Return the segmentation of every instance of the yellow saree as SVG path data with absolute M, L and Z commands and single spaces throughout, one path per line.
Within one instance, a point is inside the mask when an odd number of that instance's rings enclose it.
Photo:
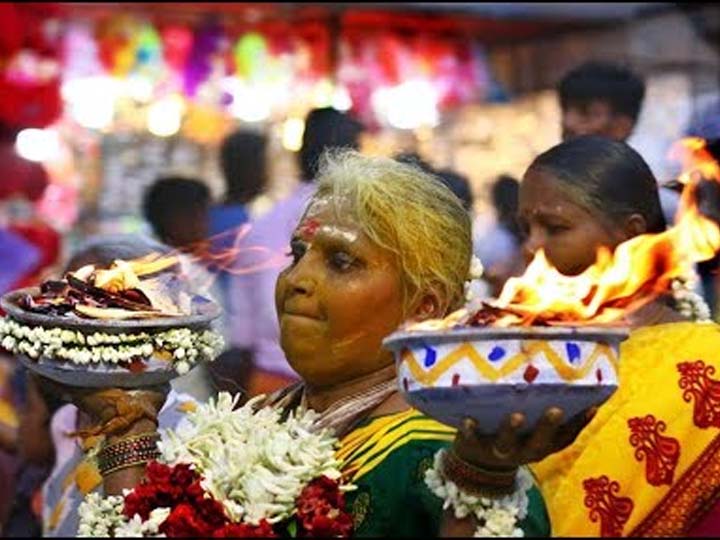
M 571 446 L 532 467 L 548 507 L 554 536 L 660 536 L 685 534 L 714 504 L 720 495 L 720 325 L 682 322 L 636 329 L 620 349 L 619 389 L 599 410 L 597 414 Z

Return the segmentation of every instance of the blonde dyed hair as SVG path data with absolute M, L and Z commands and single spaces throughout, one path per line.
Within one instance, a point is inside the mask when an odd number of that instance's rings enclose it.
M 347 211 L 347 206 L 340 207 L 345 201 L 363 231 L 375 244 L 394 254 L 403 278 L 404 288 L 403 294 L 405 313 L 424 295 L 433 292 L 438 296 L 443 312 L 458 308 L 464 301 L 464 283 L 468 277 L 472 252 L 471 221 L 460 200 L 438 179 L 413 165 L 406 164 L 387 158 L 365 156 L 350 150 L 336 150 L 323 154 L 314 198 L 329 196 L 336 202 L 338 212 Z

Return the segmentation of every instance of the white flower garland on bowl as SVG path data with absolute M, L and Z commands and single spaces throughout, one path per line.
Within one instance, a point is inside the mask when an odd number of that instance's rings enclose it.
M 203 476 L 201 486 L 223 505 L 227 514 L 233 521 L 257 525 L 263 518 L 272 524 L 291 516 L 296 510 L 296 499 L 310 481 L 322 475 L 337 480 L 341 477 L 340 462 L 334 457 L 338 440 L 327 430 L 314 431 L 314 423 L 319 415 L 313 411 L 299 412 L 282 421 L 280 410 L 268 407 L 256 410 L 255 405 L 265 396 L 258 396 L 235 410 L 238 398 L 224 392 L 187 414 L 187 421 L 176 430 L 167 430 L 165 440 L 158 443 L 159 461 L 169 465 L 188 463 Z M 129 520 L 122 515 L 123 498 L 119 496 L 104 498 L 95 493 L 86 496 L 80 507 L 80 536 L 153 535 L 167 516 L 159 513 L 150 519 L 155 525 L 135 519 Z M 354 489 L 353 485 L 344 484 L 339 488 L 345 492 Z
M 683 315 L 694 321 L 710 321 L 712 316 L 710 308 L 702 296 L 695 291 L 695 287 L 697 283 L 697 278 L 694 272 L 691 272 L 686 277 L 674 279 L 671 284 L 674 303 L 674 308 Z
M 440 450 L 435 454 L 434 465 L 425 472 L 425 483 L 435 495 L 444 500 L 443 509 L 453 507 L 455 518 L 462 519 L 474 514 L 478 524 L 473 537 L 524 537 L 524 531 L 516 525 L 527 516 L 528 502 L 527 492 L 533 486 L 533 479 L 529 472 L 523 468 L 519 469 L 516 479 L 516 490 L 511 494 L 500 497 L 489 497 L 475 496 L 465 493 L 453 482 L 445 478 L 442 473 L 441 463 L 445 450 Z
M 43 357 L 85 365 L 104 363 L 116 364 L 131 361 L 135 358 L 148 358 L 154 355 L 167 356 L 178 373 L 182 375 L 200 360 L 213 360 L 225 345 L 221 335 L 211 330 L 196 331 L 188 328 L 176 328 L 152 334 L 147 332 L 110 334 L 98 332 L 85 334 L 79 331 L 60 328 L 31 327 L 9 318 L 0 319 L 0 346 L 14 354 L 23 354 L 33 359 Z

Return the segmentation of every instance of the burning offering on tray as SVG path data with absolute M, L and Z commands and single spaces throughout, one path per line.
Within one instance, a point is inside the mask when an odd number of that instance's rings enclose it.
M 47 280 L 38 288 L 23 289 L 6 294 L 2 299 L 2 306 L 8 316 L 0 322 L 0 346 L 19 356 L 24 364 L 43 375 L 62 383 L 78 386 L 96 386 L 131 387 L 161 383 L 186 372 L 198 362 L 212 360 L 223 347 L 222 338 L 210 328 L 210 323 L 220 315 L 219 307 L 209 299 L 194 293 L 178 269 L 178 257 L 151 255 L 130 261 L 116 260 L 106 269 L 90 265 L 68 273 L 60 280 Z

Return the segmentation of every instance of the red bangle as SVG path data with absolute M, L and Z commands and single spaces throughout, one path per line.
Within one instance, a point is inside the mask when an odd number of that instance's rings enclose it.
M 504 470 L 487 470 L 471 464 L 460 458 L 451 447 L 443 453 L 441 464 L 441 472 L 444 477 L 454 483 L 460 488 L 472 494 L 483 495 L 487 494 L 496 495 L 514 492 L 517 468 Z

